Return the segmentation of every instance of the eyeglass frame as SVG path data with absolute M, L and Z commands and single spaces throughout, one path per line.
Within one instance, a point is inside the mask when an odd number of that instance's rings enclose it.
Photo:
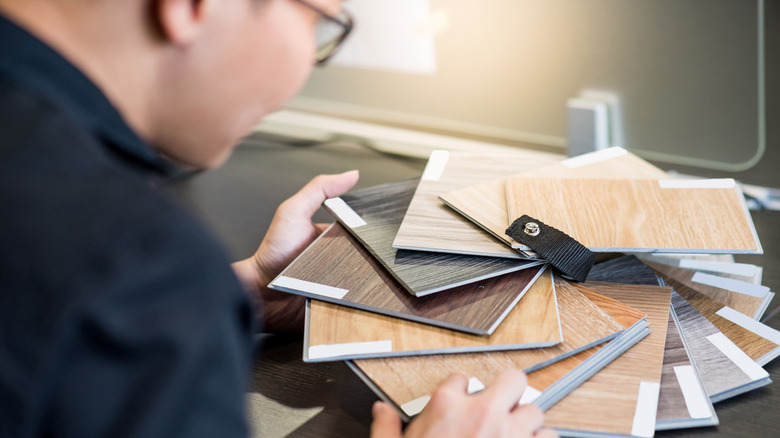
M 315 5 L 306 0 L 294 0 L 297 2 L 315 12 L 322 18 L 328 21 L 336 24 L 342 28 L 341 34 L 333 40 L 333 48 L 323 57 L 315 60 L 315 65 L 320 66 L 325 65 L 330 58 L 336 53 L 351 32 L 354 26 L 354 20 L 351 14 L 342 8 L 342 13 L 346 17 L 346 21 L 343 21 L 336 17 L 328 13 L 318 6 Z

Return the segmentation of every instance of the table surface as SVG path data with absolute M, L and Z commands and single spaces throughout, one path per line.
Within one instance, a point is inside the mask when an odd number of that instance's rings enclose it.
M 246 258 L 255 251 L 271 220 L 276 207 L 313 177 L 322 173 L 336 173 L 352 169 L 361 170 L 360 187 L 418 177 L 425 165 L 424 160 L 387 155 L 359 145 L 346 143 L 312 144 L 290 144 L 264 134 L 256 134 L 245 140 L 225 166 L 217 170 L 200 174 L 175 184 L 173 190 L 197 211 L 221 238 L 235 259 Z M 249 415 L 255 436 L 268 437 L 297 436 L 327 437 L 368 436 L 371 419 L 370 409 L 377 396 L 342 362 L 307 364 L 302 362 L 302 336 L 259 335 L 248 397 Z M 660 432 L 655 436 L 777 436 L 780 399 L 780 388 L 774 384 L 717 404 L 716 409 L 721 424 L 716 427 Z M 764 283 L 774 291 L 780 291 L 780 270 L 774 269 L 780 258 L 780 212 L 754 211 L 752 215 L 765 252 L 762 256 L 737 256 L 737 261 L 764 266 Z M 777 301 L 769 305 L 764 322 L 775 328 L 780 328 L 780 314 L 772 313 L 780 308 Z M 773 380 L 780 380 L 780 359 L 765 366 Z M 318 222 L 333 222 L 327 213 L 320 211 L 314 217 Z

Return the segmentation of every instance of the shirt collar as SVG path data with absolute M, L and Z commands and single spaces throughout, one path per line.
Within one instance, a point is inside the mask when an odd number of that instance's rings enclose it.
M 146 143 L 130 128 L 116 109 L 108 100 L 101 90 L 79 70 L 54 50 L 22 28 L 0 15 L 0 75 L 4 75 L 20 86 L 52 101 L 63 109 L 89 132 L 124 160 L 165 177 L 171 176 L 177 168 Z

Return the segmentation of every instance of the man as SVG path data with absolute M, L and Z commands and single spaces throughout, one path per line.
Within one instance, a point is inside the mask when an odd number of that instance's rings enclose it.
M 274 293 L 264 286 L 319 233 L 310 218 L 325 198 L 342 194 L 356 183 L 357 172 L 317 177 L 280 207 L 255 256 L 229 266 L 224 252 L 202 225 L 158 188 L 181 167 L 212 168 L 226 161 L 237 141 L 302 87 L 315 59 L 323 59 L 323 47 L 314 45 L 317 20 L 332 22 L 342 7 L 339 0 L 0 0 L 0 311 L 0 436 L 245 436 L 244 397 L 250 360 L 253 304 L 267 331 L 299 330 L 303 306 L 299 298 Z M 521 371 L 509 370 L 480 395 L 466 396 L 466 376 L 454 375 L 439 387 L 425 411 L 407 428 L 405 436 L 550 436 L 538 408 L 516 406 L 526 384 Z M 373 437 L 401 437 L 401 423 L 394 410 L 382 402 L 374 405 Z

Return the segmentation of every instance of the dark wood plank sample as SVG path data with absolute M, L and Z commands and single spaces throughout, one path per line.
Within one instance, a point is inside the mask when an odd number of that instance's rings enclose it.
M 419 180 L 408 180 L 399 182 L 385 184 L 348 193 L 325 202 L 324 207 L 332 213 L 388 270 L 412 295 L 421 296 L 492 277 L 542 264 L 542 261 L 475 256 L 395 249 L 392 245 L 416 188 Z M 352 211 L 361 218 L 363 222 L 353 223 Z M 344 204 L 349 207 L 345 212 Z
M 632 255 L 626 255 L 594 265 L 588 275 L 587 281 L 596 281 L 629 284 L 660 285 L 659 281 L 655 272 L 636 257 Z
M 362 358 L 391 357 L 433 354 L 513 350 L 546 347 L 562 342 L 561 322 L 552 271 L 548 267 L 528 290 L 523 297 L 491 336 L 472 335 L 320 301 L 312 300 L 307 304 L 304 353 L 304 361 L 327 361 Z M 572 306 L 570 294 L 563 290 L 562 298 L 564 307 L 577 307 L 580 315 L 587 313 L 587 298 L 579 296 L 580 302 Z M 602 328 L 605 336 L 620 329 L 616 322 L 613 326 L 592 327 L 595 332 Z M 598 308 L 592 306 L 594 312 L 602 313 Z
M 658 408 L 656 416 L 656 430 L 665 430 L 718 425 L 718 420 L 710 400 L 694 366 L 693 366 L 687 350 L 676 324 L 674 315 L 670 314 L 665 345 Z
M 758 364 L 751 365 L 747 360 L 740 360 L 738 351 L 733 359 L 721 350 L 710 340 L 711 336 L 723 335 L 719 329 L 679 294 L 674 292 L 672 298 L 673 314 L 677 319 L 682 336 L 708 395 L 713 402 L 718 402 L 735 396 L 770 383 L 769 376 L 761 373 Z M 744 364 L 741 368 L 738 363 Z
M 459 287 L 440 293 L 418 298 L 409 294 L 360 243 L 340 224 L 334 223 L 271 283 L 270 287 L 287 292 L 379 313 L 475 334 L 491 334 L 498 325 L 541 273 L 543 266 L 534 267 Z

